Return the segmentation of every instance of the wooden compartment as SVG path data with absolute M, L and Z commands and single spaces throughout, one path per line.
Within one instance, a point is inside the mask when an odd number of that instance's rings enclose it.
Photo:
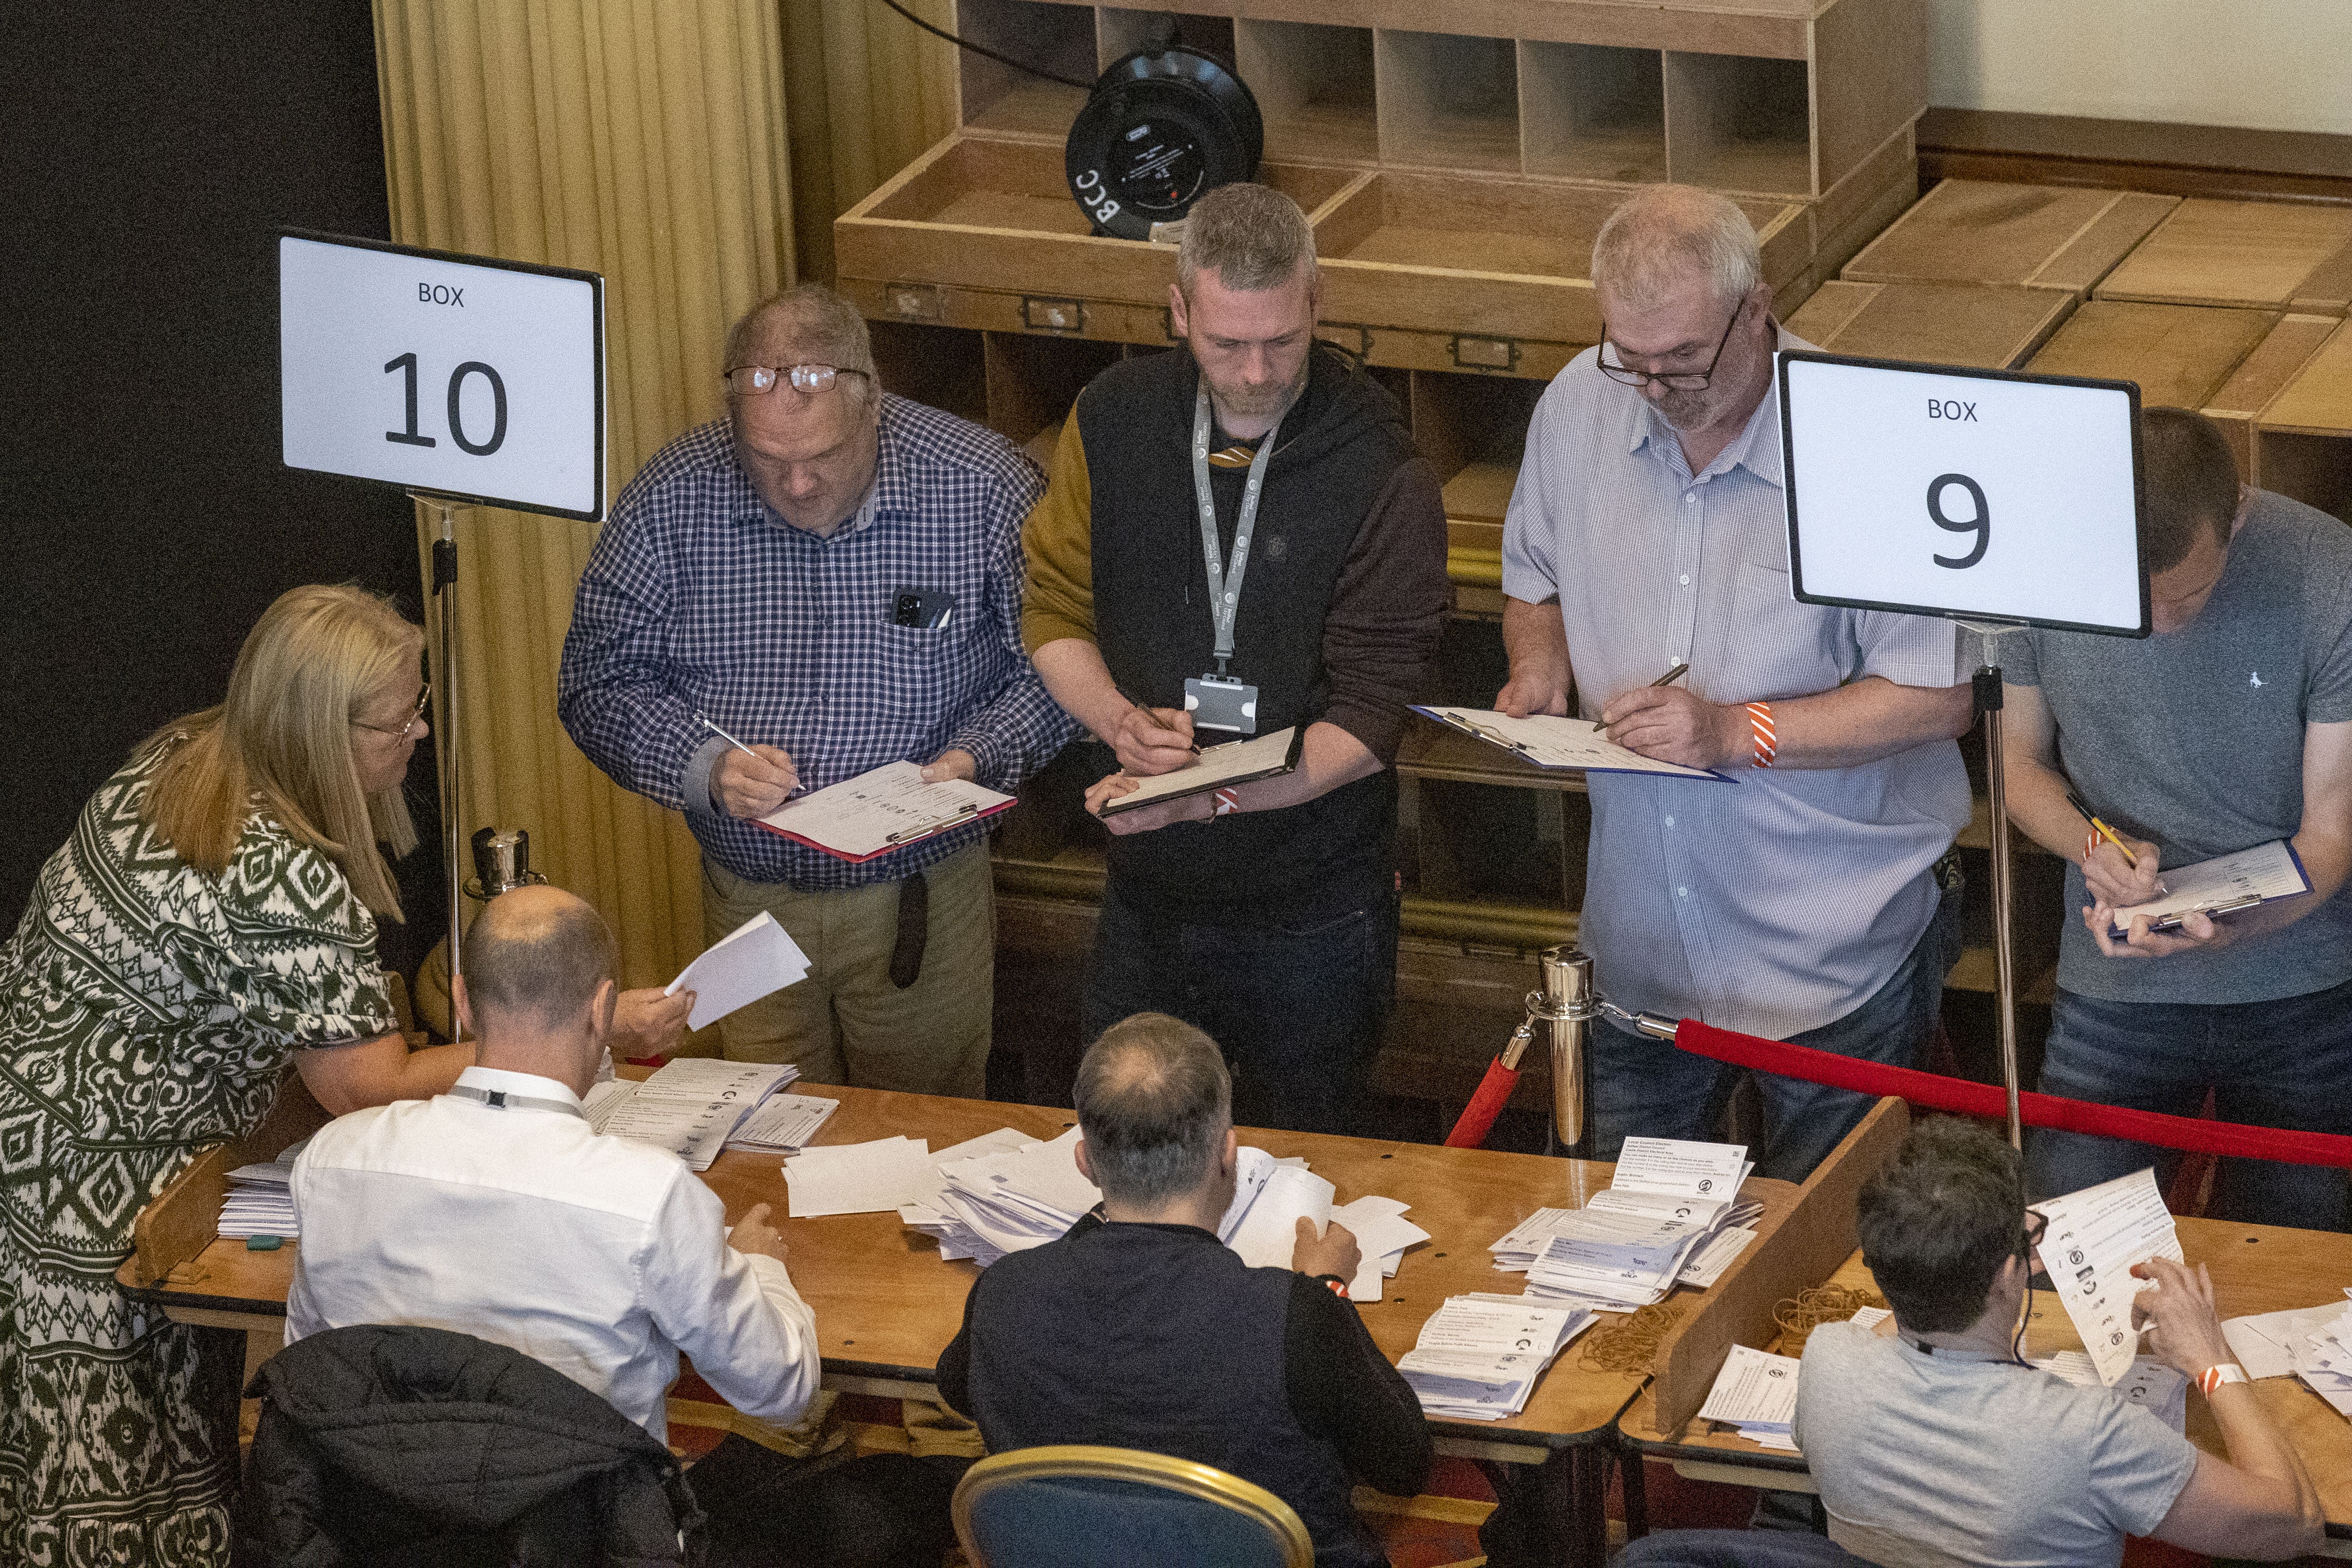
M 1131 52 L 1160 43 L 1173 42 L 1210 54 L 1231 66 L 1235 60 L 1235 25 L 1231 16 L 1155 10 L 1102 7 L 1096 12 L 1097 69 L 1105 69 Z
M 2352 523 L 2352 331 L 2338 329 L 2262 413 L 2258 422 L 2258 471 L 2263 486 L 2304 501 Z
M 2311 279 L 2325 287 L 2352 235 L 2352 209 L 2291 203 L 2184 200 L 2095 289 L 2099 298 L 2286 309 Z
M 1385 163 L 1512 172 L 1521 169 L 1517 53 L 1511 38 L 1381 29 L 1375 34 L 1376 93 L 1381 157 Z
M 1322 314 L 1328 321 L 1480 337 L 1455 342 L 1456 362 L 1426 368 L 1500 370 L 1528 374 L 1511 343 L 1520 340 L 1583 346 L 1599 340 L 1601 324 L 1589 276 L 1591 243 L 1601 225 L 1628 193 L 1623 186 L 1529 183 L 1382 171 L 1366 177 L 1318 217 L 1316 228 L 1323 277 Z M 1759 233 L 1768 280 L 1777 283 L 1801 269 L 1808 256 L 1801 207 L 1751 200 L 1741 204 Z
M 2082 295 L 2096 284 L 2179 204 L 2177 198 L 2140 193 L 1946 179 L 1850 261 L 1840 277 L 1853 282 L 1944 282 L 2062 287 Z
M 1808 195 L 1814 191 L 1806 61 L 1669 51 L 1664 57 L 1664 110 L 1669 175 L 1675 182 L 1729 191 Z
M 1090 8 L 1034 0 L 958 0 L 957 22 L 961 37 L 1056 75 L 1090 83 L 1097 77 L 1096 20 Z M 1064 136 L 1087 99 L 1087 90 L 1031 74 L 970 50 L 957 50 L 960 76 L 960 123 L 973 129 Z
M 987 420 L 990 427 L 1024 445 L 1041 466 L 1048 466 L 1065 419 L 1083 386 L 1122 355 L 1118 343 L 1008 333 L 983 332 Z
M 1443 483 L 1448 527 L 1449 565 L 1458 581 L 1464 565 L 1485 566 L 1498 584 L 1503 523 L 1520 465 L 1532 413 L 1548 383 L 1538 380 L 1415 371 L 1411 385 L 1411 422 L 1417 448 L 1431 461 Z
M 2292 313 L 2281 319 L 2220 389 L 2214 392 L 2201 411 L 2219 424 L 2231 444 L 2243 481 L 2262 485 L 2257 420 L 2341 324 L 2335 317 Z
M 1243 18 L 1235 27 L 1238 73 L 1257 99 L 1265 125 L 1265 150 L 1266 158 L 1371 163 L 1379 155 L 1373 35 L 1370 28 Z
M 987 423 L 988 404 L 982 341 L 978 334 L 948 328 L 883 319 L 868 322 L 878 382 L 887 391 L 980 423 Z
M 1988 369 L 2014 369 L 2042 344 L 2074 308 L 2074 297 L 2063 289 L 1935 283 L 1865 284 L 1833 280 L 1824 284 L 1786 323 L 1790 332 L 1823 349 L 1843 354 Z
M 2263 311 L 2094 300 L 2082 305 L 2024 366 L 2035 373 L 2128 380 L 2140 385 L 2143 406 L 2201 407 L 2264 338 L 2277 318 Z
M 1663 57 L 1658 51 L 1591 45 L 1521 41 L 1518 56 L 1524 167 L 1528 173 L 1627 183 L 1656 182 L 1665 179 L 1666 164 Z

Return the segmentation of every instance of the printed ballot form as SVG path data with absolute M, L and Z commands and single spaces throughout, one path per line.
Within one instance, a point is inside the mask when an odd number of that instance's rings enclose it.
M 1012 807 L 1015 798 L 962 779 L 925 782 L 919 764 L 899 760 L 790 801 L 754 824 L 781 836 L 854 863 L 861 863 L 971 821 L 984 820 Z
M 1792 1431 L 1801 1363 L 1796 1359 L 1734 1343 L 1698 1416 L 1702 1419 L 1735 1426 L 1742 1436 L 1765 1446 L 1796 1452 Z
M 2119 939 L 2135 918 L 2147 915 L 2153 924 L 2195 913 L 2218 914 L 2310 893 L 2311 884 L 2297 854 L 2285 841 L 2273 841 L 2239 852 L 2161 871 L 2162 883 L 2168 891 L 2155 901 L 2114 911 L 2109 935 Z
M 2042 1261 L 2104 1385 L 2114 1386 L 2132 1369 L 2139 1337 L 2131 1321 L 2136 1292 L 2147 1284 L 2129 1274 L 2131 1267 L 2156 1256 L 2184 1261 L 2176 1228 L 2150 1167 L 2137 1173 L 2034 1205 L 2049 1220 L 2039 1248 Z
M 1549 769 L 1634 773 L 1732 783 L 1726 774 L 1650 758 L 1606 738 L 1600 725 L 1581 718 L 1543 715 L 1517 718 L 1496 710 L 1411 705 L 1412 711 L 1517 755 L 1536 766 Z
M 1538 1209 L 1490 1246 L 1496 1270 L 1527 1273 L 1526 1295 L 1532 1298 L 1572 1301 L 1602 1312 L 1629 1312 L 1662 1299 L 1678 1283 L 1710 1285 L 1751 1240 L 1760 1205 L 1738 1201 L 1738 1189 L 1753 1168 L 1743 1146 L 1638 1137 L 1626 1140 L 1610 1188 L 1594 1195 L 1581 1209 Z
M 1538 1376 L 1558 1353 L 1596 1320 L 1589 1308 L 1496 1294 L 1475 1293 L 1450 1298 L 1423 1322 L 1414 1348 L 1398 1360 L 1397 1368 L 1428 1415 L 1475 1421 L 1504 1419 L 1523 1409 Z

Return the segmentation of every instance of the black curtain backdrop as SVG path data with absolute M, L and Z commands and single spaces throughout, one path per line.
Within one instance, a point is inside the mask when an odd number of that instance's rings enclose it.
M 217 702 L 242 636 L 275 595 L 303 581 L 354 581 L 394 595 L 405 614 L 420 619 L 421 591 L 410 503 L 388 487 L 286 470 L 278 459 L 275 230 L 283 225 L 390 237 L 372 22 L 368 0 L 16 5 L 0 55 L 0 517 L 7 536 L 0 785 L 0 918 L 13 930 L 39 872 L 89 794 L 140 737 L 170 716 Z M 409 928 L 385 927 L 385 958 L 406 967 L 443 929 L 430 746 L 418 750 L 408 789 L 427 843 L 400 866 Z

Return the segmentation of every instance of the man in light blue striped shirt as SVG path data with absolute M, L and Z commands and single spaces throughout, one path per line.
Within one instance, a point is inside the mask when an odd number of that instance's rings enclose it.
M 1943 975 L 1957 954 L 1958 899 L 1948 852 L 1969 816 L 1969 789 L 1954 740 L 1973 716 L 1949 622 L 1799 603 L 1790 596 L 1773 349 L 1808 347 L 1777 328 L 1752 227 L 1729 200 L 1687 187 L 1658 186 L 1628 199 L 1597 237 L 1592 269 L 1608 338 L 1558 375 L 1538 403 L 1505 529 L 1505 634 L 1511 675 L 1496 704 L 1512 714 L 1579 712 L 1643 755 L 1730 773 L 1731 784 L 1636 775 L 1591 776 L 1592 830 L 1580 934 L 1602 991 L 1619 1004 L 1873 1060 L 1917 1066 L 1937 1023 Z M 1609 1026 L 1594 1031 L 1591 1109 L 1598 1157 L 1612 1158 L 1627 1134 L 1705 1137 L 1728 1085 L 1729 1069 Z M 1863 1096 L 1764 1076 L 1767 1134 L 1759 1174 L 1801 1179 L 1867 1109 Z M 1688 677 L 1664 687 L 1650 683 L 1684 662 Z

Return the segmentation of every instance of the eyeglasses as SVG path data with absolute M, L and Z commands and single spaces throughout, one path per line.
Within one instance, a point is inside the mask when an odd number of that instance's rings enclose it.
M 2046 1215 L 2029 1209 L 2026 1213 L 2026 1222 L 2024 1226 L 2024 1239 L 2029 1249 L 2038 1248 L 2048 1228 L 2049 1222 Z
M 404 740 L 425 716 L 431 699 L 431 685 L 427 682 L 423 685 L 415 708 L 406 723 L 396 729 L 356 720 L 352 721 L 355 727 L 392 737 L 397 740 Z
M 1671 390 L 1696 391 L 1707 386 L 1727 343 L 1728 337 L 1745 308 L 1744 298 L 1728 319 L 1710 361 L 1703 371 L 1656 372 L 1636 371 L 1610 357 L 1615 345 L 1604 340 L 1596 360 L 1601 373 L 1623 384 L 1639 387 L 1654 382 Z
M 854 369 L 814 364 L 805 364 L 784 367 L 748 365 L 732 368 L 722 374 L 731 392 L 743 396 L 765 393 L 777 385 L 780 378 L 787 378 L 793 389 L 813 394 L 833 389 L 839 375 L 867 376 L 867 372 Z

